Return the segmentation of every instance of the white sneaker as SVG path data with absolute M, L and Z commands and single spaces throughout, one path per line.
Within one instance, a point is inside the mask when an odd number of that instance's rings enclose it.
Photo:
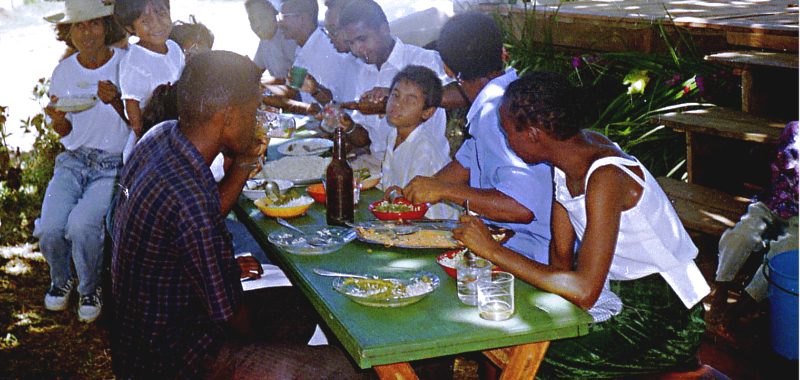
M 79 321 L 89 323 L 95 321 L 100 315 L 102 308 L 102 299 L 101 290 L 98 288 L 94 293 L 87 295 L 81 296 L 78 311 Z
M 61 311 L 65 310 L 69 301 L 74 285 L 74 279 L 69 279 L 63 286 L 59 287 L 52 285 L 46 294 L 44 301 L 45 307 L 47 310 L 56 311 Z

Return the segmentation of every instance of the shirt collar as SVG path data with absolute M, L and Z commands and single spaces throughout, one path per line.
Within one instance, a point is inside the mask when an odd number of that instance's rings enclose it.
M 169 127 L 168 135 L 176 152 L 183 156 L 190 167 L 197 174 L 197 178 L 201 179 L 205 187 L 212 188 L 216 188 L 216 183 L 210 170 L 203 157 L 196 148 L 181 131 L 177 122 Z
M 502 97 L 506 89 L 510 83 L 517 79 L 517 74 L 514 68 L 508 68 L 503 75 L 493 79 L 485 85 L 483 89 L 479 93 L 473 102 L 466 116 L 466 120 L 471 120 L 482 108 L 484 103 L 493 99 Z
M 393 36 L 394 46 L 387 59 L 385 63 L 381 67 L 380 71 L 383 71 L 387 66 L 387 65 L 395 68 L 399 70 L 405 67 L 406 63 L 404 56 L 405 56 L 405 44 L 398 38 Z

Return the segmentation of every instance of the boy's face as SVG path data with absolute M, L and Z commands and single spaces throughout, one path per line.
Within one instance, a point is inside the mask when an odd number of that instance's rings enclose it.
M 265 40 L 272 38 L 277 28 L 276 15 L 266 3 L 254 3 L 246 8 L 251 29 L 260 39 Z
M 387 103 L 387 109 L 386 113 L 389 123 L 396 128 L 403 128 L 414 127 L 420 124 L 429 118 L 435 111 L 434 107 L 425 108 L 425 97 L 421 89 L 416 83 L 405 80 L 400 80 L 395 85 L 390 92 Z
M 172 30 L 172 22 L 169 8 L 161 1 L 155 0 L 148 2 L 143 13 L 133 23 L 133 33 L 140 38 L 139 44 L 152 50 L 156 47 L 164 46 Z
M 72 24 L 70 28 L 70 38 L 72 43 L 79 52 L 102 49 L 105 45 L 105 25 L 102 18 L 89 20 Z

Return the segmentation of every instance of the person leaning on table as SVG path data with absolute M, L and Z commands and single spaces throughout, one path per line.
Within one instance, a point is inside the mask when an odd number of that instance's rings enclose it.
M 502 128 L 512 149 L 526 162 L 551 162 L 554 167 L 554 198 L 551 220 L 550 264 L 545 265 L 518 254 L 494 241 L 479 218 L 462 216 L 462 224 L 453 235 L 474 252 L 536 287 L 561 296 L 590 312 L 596 320 L 585 336 L 551 342 L 537 376 L 543 379 L 609 378 L 669 371 L 689 371 L 698 368 L 696 356 L 705 327 L 701 300 L 710 290 L 694 260 L 698 251 L 680 222 L 666 195 L 643 165 L 601 134 L 583 130 L 576 117 L 583 113 L 575 104 L 579 94 L 571 87 L 564 76 L 550 73 L 532 73 L 510 84 L 503 98 L 500 113 Z M 612 302 L 616 298 L 609 289 L 618 296 L 624 306 L 609 316 L 607 309 L 591 313 L 598 302 Z
M 234 160 L 228 176 L 238 181 L 240 190 L 258 156 L 259 144 L 256 136 L 255 113 L 260 103 L 259 68 L 247 58 L 224 50 L 198 53 L 188 62 L 177 84 L 178 121 L 173 121 L 141 140 L 121 174 L 120 187 L 113 227 L 112 290 L 116 307 L 112 322 L 111 346 L 115 376 L 124 379 L 187 379 L 210 378 L 218 379 L 333 378 L 350 379 L 362 377 L 342 352 L 332 346 L 306 346 L 304 342 L 274 339 L 253 341 L 252 334 L 266 322 L 261 318 L 252 318 L 253 308 L 244 301 L 240 275 L 260 268 L 256 260 L 234 260 L 230 236 L 225 227 L 218 188 L 209 169 L 210 160 L 223 151 Z M 283 301 L 266 304 L 272 309 L 287 307 Z

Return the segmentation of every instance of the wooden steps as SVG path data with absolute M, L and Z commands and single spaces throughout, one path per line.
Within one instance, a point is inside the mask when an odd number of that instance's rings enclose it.
M 742 69 L 746 69 L 754 67 L 767 67 L 783 69 L 798 69 L 798 65 L 799 59 L 797 54 L 790 54 L 775 52 L 749 51 L 729 51 L 727 52 L 721 52 L 705 56 L 706 61 L 715 62 Z
M 750 202 L 747 198 L 738 197 L 703 186 L 692 184 L 666 177 L 657 178 L 660 185 L 667 195 L 686 229 L 718 237 L 727 229 L 733 227 L 745 212 Z
M 777 144 L 778 139 L 785 125 L 783 121 L 771 120 L 743 112 L 719 107 L 711 107 L 711 108 L 678 112 L 672 112 L 656 116 L 651 121 L 655 123 L 662 124 L 679 131 L 700 133 L 744 141 L 749 141 L 758 143 Z

